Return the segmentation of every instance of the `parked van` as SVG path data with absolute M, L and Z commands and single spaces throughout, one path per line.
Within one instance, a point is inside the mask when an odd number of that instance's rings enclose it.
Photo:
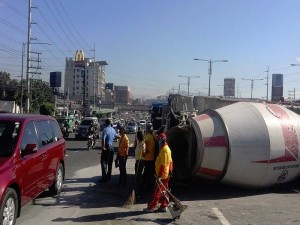
M 0 224 L 14 224 L 21 211 L 21 207 L 36 197 L 48 188 L 51 194 L 56 195 L 61 192 L 65 175 L 65 166 L 66 144 L 57 121 L 53 117 L 40 115 L 2 113 L 0 116 L 0 204 Z

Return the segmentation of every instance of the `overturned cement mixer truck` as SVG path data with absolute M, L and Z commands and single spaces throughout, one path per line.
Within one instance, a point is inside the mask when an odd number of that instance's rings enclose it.
M 216 109 L 207 109 L 198 114 L 189 109 L 190 99 L 179 96 L 170 96 L 168 105 L 169 109 L 165 118 L 166 122 L 168 142 L 172 151 L 174 166 L 174 174 L 177 178 L 182 179 L 194 176 L 223 183 L 251 188 L 261 188 L 291 181 L 300 176 L 299 144 L 300 138 L 300 116 L 281 105 L 275 104 L 268 104 L 261 102 L 238 102 Z

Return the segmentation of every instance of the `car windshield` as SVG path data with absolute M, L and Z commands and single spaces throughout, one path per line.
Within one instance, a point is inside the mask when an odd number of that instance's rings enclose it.
M 88 126 L 86 125 L 91 125 L 91 124 L 93 120 L 83 120 L 81 123 L 81 125 Z
M 16 122 L 6 121 L 0 121 L 0 157 L 5 157 L 10 156 L 13 152 L 19 133 L 19 131 L 20 123 Z
M 126 125 L 129 126 L 134 126 L 137 125 L 133 122 L 130 122 Z

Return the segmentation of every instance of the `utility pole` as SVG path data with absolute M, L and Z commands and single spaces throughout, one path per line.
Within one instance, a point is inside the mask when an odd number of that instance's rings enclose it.
M 253 88 L 254 84 L 254 80 L 265 80 L 263 79 L 252 79 L 254 78 L 250 79 L 246 79 L 242 78 L 242 80 L 250 80 L 251 82 L 251 100 L 252 98 Z
M 28 15 L 28 24 L 27 41 L 27 58 L 26 75 L 26 85 L 27 90 L 26 101 L 26 113 L 29 113 L 30 105 L 30 87 L 29 70 L 30 64 L 29 66 L 30 58 L 30 54 L 31 42 L 30 44 L 31 38 L 31 0 L 29 0 Z
M 95 53 L 95 45 L 94 43 L 94 48 L 90 51 L 93 51 L 94 53 L 93 59 L 94 63 L 93 72 L 93 111 L 95 110 L 96 102 L 96 92 L 98 97 L 99 90 L 98 92 L 99 89 L 99 82 L 96 71 L 96 66 Z M 97 88 L 97 92 L 96 90 Z
M 96 94 L 95 89 L 96 82 L 95 84 L 96 80 L 95 82 L 96 74 L 96 68 L 95 53 L 95 43 L 94 45 L 94 50 L 93 48 L 94 54 L 94 69 L 93 76 L 94 74 L 93 78 L 94 82 L 93 83 L 93 97 L 94 95 L 93 100 L 93 110 L 95 110 L 95 101 L 96 103 L 95 99 L 96 95 L 95 97 Z
M 25 44 L 23 41 L 22 46 L 22 62 L 21 77 L 21 96 L 20 107 L 21 109 L 20 110 L 22 114 L 24 112 L 23 103 L 23 91 L 24 93 L 23 83 L 24 69 L 24 65 L 25 49 Z
M 30 113 L 30 86 L 31 80 L 29 76 L 29 74 L 41 74 L 37 72 L 38 69 L 42 69 L 41 68 L 39 65 L 40 60 L 39 55 L 42 53 L 35 52 L 31 52 L 31 44 L 45 44 L 52 45 L 48 43 L 31 43 L 32 38 L 31 37 L 31 24 L 35 24 L 31 22 L 31 9 L 36 7 L 32 7 L 32 5 L 31 0 L 28 0 L 28 23 L 27 42 L 27 53 L 26 72 L 26 113 Z M 36 60 L 31 60 L 31 53 L 39 54 L 38 55 L 38 59 Z M 30 63 L 32 61 L 38 62 L 38 66 L 36 67 L 32 67 Z M 37 69 L 36 72 L 31 72 L 31 68 L 33 68 Z
M 267 99 L 266 99 L 268 102 L 268 94 L 269 86 L 268 88 L 269 83 L 268 78 L 269 80 L 269 65 L 266 72 L 267 72 L 267 78 L 266 76 L 267 80 L 267 84 L 266 82 L 267 88 Z
M 188 95 L 189 97 L 189 93 L 190 79 L 193 78 L 200 78 L 200 76 L 189 76 L 179 75 L 179 77 L 184 77 L 188 78 L 188 84 L 187 82 L 188 88 Z

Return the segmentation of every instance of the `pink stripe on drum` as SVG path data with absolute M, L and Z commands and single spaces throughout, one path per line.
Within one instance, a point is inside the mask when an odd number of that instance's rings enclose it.
M 208 175 L 213 177 L 217 177 L 215 178 L 219 177 L 222 173 L 222 171 L 209 168 L 207 168 L 201 167 L 198 172 L 198 174 L 204 175 Z
M 203 138 L 203 142 L 205 147 L 227 147 L 227 141 L 225 136 L 218 136 L 214 137 L 207 137 Z
M 207 119 L 211 119 L 211 116 L 207 114 L 202 114 L 193 118 L 197 121 L 202 121 Z

